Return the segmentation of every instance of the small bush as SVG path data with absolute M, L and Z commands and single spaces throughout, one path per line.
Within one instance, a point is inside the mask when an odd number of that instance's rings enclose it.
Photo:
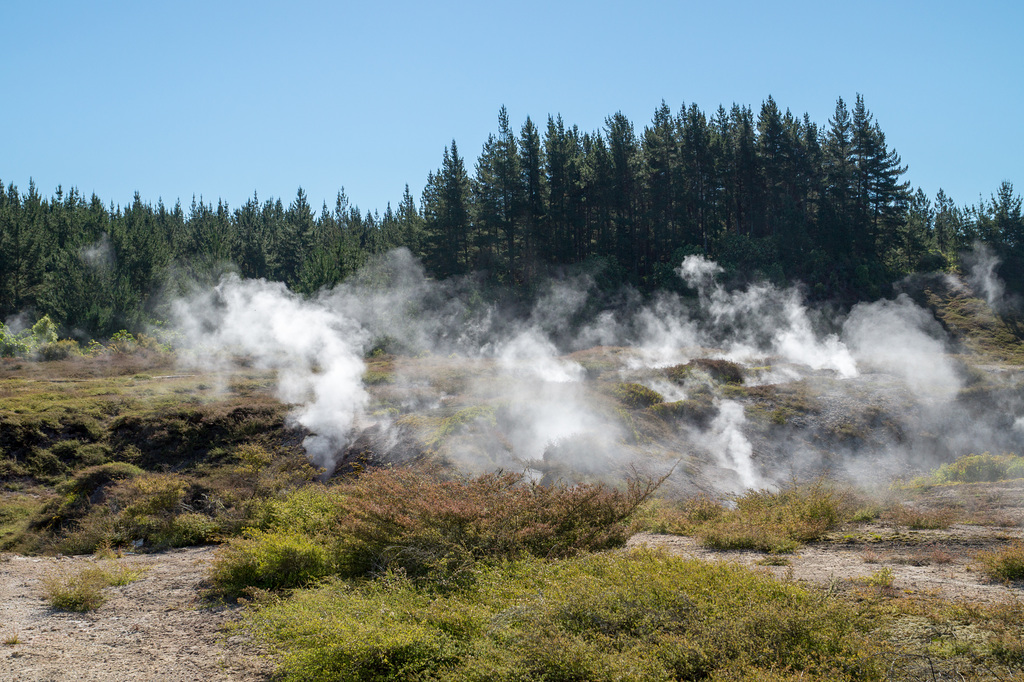
M 962 483 L 989 482 L 1024 477 L 1024 458 L 1010 454 L 994 455 L 986 452 L 979 455 L 971 454 L 959 458 L 953 462 L 943 465 L 936 470 L 926 481 L 939 484 L 946 483 Z
M 214 540 L 220 530 L 220 526 L 215 520 L 204 514 L 193 512 L 187 512 L 173 517 L 170 522 L 169 527 L 163 535 L 156 538 L 156 544 L 164 546 L 181 547 L 205 544 Z
M 704 427 L 708 425 L 718 412 L 716 405 L 709 395 L 699 393 L 696 397 L 668 403 L 662 403 L 654 405 L 649 408 L 650 412 L 659 418 L 666 421 L 674 421 L 679 420 Z
M 310 488 L 294 492 L 281 501 L 268 502 L 256 516 L 263 530 L 251 530 L 246 538 L 231 541 L 223 553 L 213 580 L 224 593 L 237 596 L 247 585 L 263 588 L 287 587 L 328 572 L 347 577 L 379 575 L 389 570 L 401 571 L 412 578 L 451 588 L 473 578 L 477 562 L 516 559 L 525 556 L 561 557 L 622 546 L 630 534 L 629 518 L 657 487 L 657 482 L 632 482 L 622 491 L 599 485 L 543 485 L 526 483 L 519 474 L 491 474 L 472 479 L 443 480 L 426 473 L 412 470 L 379 469 L 364 474 L 333 489 Z M 280 555 L 312 557 L 313 569 L 297 578 L 283 578 L 281 570 L 272 568 Z
M 59 610 L 81 612 L 94 610 L 103 604 L 106 598 L 102 591 L 104 587 L 126 585 L 141 576 L 141 572 L 130 569 L 122 565 L 106 566 L 91 564 L 75 572 L 63 570 L 51 574 L 43 578 L 43 587 L 48 603 L 54 608 Z
M 891 588 L 895 579 L 894 571 L 889 567 L 882 567 L 862 580 L 865 584 L 873 587 L 886 588 Z
M 665 370 L 667 377 L 678 383 L 683 383 L 695 370 L 704 372 L 717 382 L 731 384 L 742 384 L 744 379 L 744 372 L 742 366 L 729 361 L 704 358 L 699 358 L 682 365 L 676 365 Z
M 119 354 L 129 354 L 134 352 L 138 349 L 138 344 L 134 335 L 125 330 L 120 330 L 111 337 L 106 346 L 109 351 Z
M 621 546 L 629 536 L 628 519 L 657 486 L 652 482 L 631 482 L 624 492 L 599 485 L 527 484 L 516 474 L 491 474 L 468 480 L 443 481 L 415 471 L 377 471 L 362 476 L 348 486 L 342 499 L 341 531 L 351 567 L 357 575 L 374 570 L 375 566 L 399 566 L 411 575 L 459 573 L 465 562 L 489 557 L 512 559 L 527 555 L 557 557 Z
M 288 531 L 271 531 L 250 530 L 246 537 L 234 540 L 216 559 L 210 576 L 222 593 L 228 596 L 238 596 L 249 588 L 274 589 L 302 586 L 330 574 L 333 569 L 331 558 L 322 544 L 309 537 Z
M 856 501 L 851 494 L 833 487 L 820 480 L 810 484 L 792 484 L 777 491 L 752 490 L 735 499 L 735 508 L 729 509 L 723 504 L 702 495 L 683 504 L 682 517 L 675 522 L 675 533 L 697 536 L 705 547 L 721 550 L 751 549 L 776 553 L 791 553 L 803 543 L 820 539 L 825 533 L 848 520 L 857 508 Z
M 986 551 L 980 552 L 976 555 L 975 560 L 979 567 L 990 579 L 998 581 L 1019 581 L 1024 580 L 1024 542 L 1016 541 L 1010 545 L 1000 550 Z
M 886 520 L 898 526 L 904 526 L 914 530 L 948 529 L 955 521 L 956 517 L 954 511 L 950 509 L 928 509 L 916 507 L 897 506 L 886 515 Z
M 51 361 L 64 360 L 72 357 L 76 357 L 82 354 L 77 342 L 69 339 L 64 339 L 45 344 L 39 347 L 37 352 L 40 360 L 47 361 Z
M 611 391 L 615 398 L 619 400 L 624 405 L 631 408 L 646 408 L 663 402 L 664 398 L 661 394 L 645 386 L 635 383 L 625 383 L 621 382 L 613 385 Z
M 284 680 L 584 680 L 787 679 L 769 674 L 772 670 L 787 671 L 794 679 L 881 680 L 884 664 L 866 633 L 871 624 L 846 605 L 738 566 L 686 560 L 650 552 L 596 554 L 559 561 L 527 560 L 482 568 L 473 589 L 438 594 L 394 573 L 375 581 L 354 583 L 334 582 L 296 593 L 290 599 L 262 603 L 245 615 L 248 629 L 280 651 Z

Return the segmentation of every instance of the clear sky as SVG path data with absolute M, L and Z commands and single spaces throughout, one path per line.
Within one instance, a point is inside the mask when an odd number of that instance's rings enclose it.
M 609 115 L 621 110 L 641 133 L 663 99 L 674 111 L 693 102 L 710 115 L 720 103 L 759 106 L 770 94 L 781 107 L 825 125 L 839 96 L 851 103 L 859 92 L 909 169 L 906 178 L 933 197 L 941 186 L 958 204 L 973 204 L 1008 180 L 1024 191 L 1024 3 L 1014 0 L 903 2 L 621 2 L 462 2 L 192 1 L 164 2 L 11 0 L 0 13 L 0 180 L 26 190 L 31 177 L 46 197 L 60 184 L 123 205 L 138 191 L 144 201 L 189 204 L 193 195 L 237 207 L 254 193 L 290 202 L 301 185 L 316 208 L 344 187 L 351 201 L 366 211 L 397 204 L 407 182 L 418 201 L 428 173 L 440 166 L 443 149 L 454 138 L 470 165 L 497 124 L 498 109 L 504 104 L 517 131 L 528 115 L 542 127 L 551 113 L 587 131 L 600 129 Z

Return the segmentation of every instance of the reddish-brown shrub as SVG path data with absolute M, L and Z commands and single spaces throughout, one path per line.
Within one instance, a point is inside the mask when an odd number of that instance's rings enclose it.
M 628 518 L 657 486 L 657 481 L 631 482 L 624 491 L 600 485 L 541 485 L 524 482 L 518 474 L 490 474 L 467 480 L 443 480 L 414 470 L 378 470 L 364 474 L 347 485 L 341 500 L 341 559 L 350 573 L 360 574 L 399 567 L 411 575 L 457 575 L 483 557 L 514 558 L 523 556 L 560 557 L 621 546 L 629 536 Z

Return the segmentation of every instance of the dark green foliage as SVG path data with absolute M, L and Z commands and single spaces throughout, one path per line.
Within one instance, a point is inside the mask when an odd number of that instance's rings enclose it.
M 961 252 L 981 241 L 1003 262 L 997 273 L 1017 292 L 1024 288 L 1024 227 L 1020 198 L 1009 181 L 975 207 L 959 207 L 941 190 L 933 201 L 901 180 L 906 169 L 859 94 L 851 110 L 841 98 L 824 127 L 784 109 L 769 96 L 758 109 L 737 105 L 707 115 L 693 103 L 674 114 L 663 102 L 643 132 L 619 112 L 607 118 L 603 131 L 584 132 L 550 116 L 543 134 L 528 117 L 517 137 L 504 106 L 498 114 L 498 131 L 485 144 L 470 174 L 454 140 L 444 151 L 440 169 L 429 175 L 418 208 L 407 186 L 396 211 L 362 212 L 340 191 L 332 211 L 325 203 L 317 214 L 301 187 L 291 203 L 254 196 L 237 209 L 193 199 L 188 208 L 146 204 L 137 194 L 127 207 L 107 206 L 95 195 L 88 201 L 73 188 L 46 199 L 32 183 L 26 192 L 0 182 L 0 320 L 29 309 L 48 315 L 62 328 L 104 338 L 123 328 L 134 333 L 167 314 L 166 297 L 186 291 L 192 282 L 214 282 L 228 263 L 243 276 L 281 281 L 308 295 L 347 279 L 371 256 L 403 245 L 423 260 L 430 275 L 442 278 L 478 271 L 486 281 L 531 292 L 543 276 L 567 266 L 601 265 L 597 282 L 603 289 L 627 283 L 645 292 L 682 286 L 674 272 L 684 254 L 699 253 L 721 262 L 730 280 L 803 281 L 812 298 L 832 298 L 848 303 L 885 294 L 890 283 L 916 271 L 948 270 L 960 265 Z M 47 360 L 74 352 L 69 345 L 45 349 Z M 0 338 L 0 355 L 7 354 L 5 338 Z

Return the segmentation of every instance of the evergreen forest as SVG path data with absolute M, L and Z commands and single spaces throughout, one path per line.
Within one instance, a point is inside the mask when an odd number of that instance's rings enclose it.
M 454 140 L 443 152 L 439 169 L 430 173 L 418 202 L 407 187 L 396 207 L 364 213 L 339 190 L 334 205 L 314 209 L 301 187 L 291 201 L 254 195 L 238 208 L 194 198 L 188 206 L 147 203 L 137 192 L 130 205 L 121 206 L 60 187 L 47 199 L 31 181 L 26 191 L 0 181 L 0 320 L 46 315 L 64 331 L 81 338 L 108 338 L 119 330 L 141 331 L 162 320 L 162 304 L 193 282 L 212 281 L 224 271 L 286 283 L 293 290 L 309 294 L 347 279 L 371 256 L 404 246 L 421 259 L 429 275 L 441 279 L 473 274 L 483 285 L 527 300 L 545 279 L 575 272 L 589 274 L 607 291 L 628 285 L 645 294 L 683 286 L 674 272 L 685 255 L 699 253 L 717 261 L 732 281 L 802 282 L 809 298 L 846 305 L 887 295 L 893 283 L 912 273 L 958 269 L 964 253 L 980 242 L 1000 259 L 999 275 L 1011 291 L 1024 291 L 1024 221 L 1019 197 L 1008 180 L 974 205 L 959 205 L 941 190 L 933 199 L 903 180 L 907 168 L 860 95 L 851 107 L 841 98 L 824 126 L 781 109 L 770 96 L 756 113 L 750 106 L 719 107 L 710 115 L 691 103 L 674 112 L 664 102 L 641 131 L 620 112 L 608 117 L 602 130 L 585 132 L 553 115 L 542 126 L 527 118 L 517 132 L 504 109 L 474 163 L 467 161 Z

